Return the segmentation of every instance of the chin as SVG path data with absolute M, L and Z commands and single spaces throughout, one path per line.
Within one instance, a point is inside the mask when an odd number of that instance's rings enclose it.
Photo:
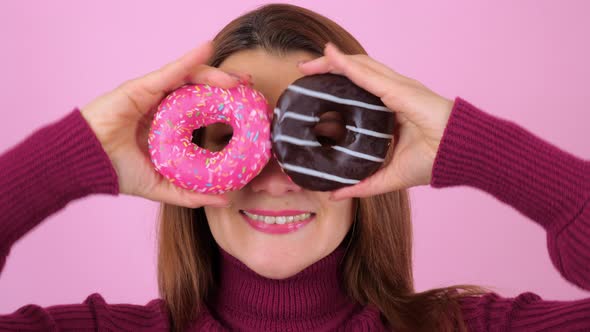
M 350 202 L 344 202 L 334 206 L 327 213 L 319 212 L 308 204 L 303 208 L 295 210 L 291 207 L 264 207 L 260 204 L 253 208 L 218 208 L 206 207 L 205 210 L 210 230 L 217 244 L 226 252 L 240 261 L 256 274 L 269 279 L 285 279 L 293 276 L 330 254 L 341 242 L 350 228 L 352 221 L 350 210 Z
M 240 260 L 256 273 L 264 277 L 271 279 L 283 279 L 288 278 L 300 272 L 313 263 L 315 260 L 310 257 L 304 257 L 298 254 L 271 253 L 262 251 L 260 253 L 256 253 L 248 257 L 241 257 Z M 301 259 L 303 258 L 308 258 L 309 261 Z
M 288 243 L 286 240 L 278 241 L 274 238 L 270 241 L 266 241 L 260 237 L 246 241 L 256 245 L 238 245 L 237 248 L 231 245 L 221 247 L 231 255 L 236 258 L 257 274 L 263 277 L 271 279 L 284 279 L 295 275 L 328 255 L 337 247 L 337 243 L 333 246 L 328 246 L 324 248 L 318 245 L 318 241 L 303 241 L 299 243 Z M 236 241 L 233 243 L 240 243 L 240 241 Z
M 263 266 L 249 267 L 258 274 L 266 278 L 273 279 L 285 279 L 295 275 L 303 269 L 293 266 L 279 266 L 265 265 Z

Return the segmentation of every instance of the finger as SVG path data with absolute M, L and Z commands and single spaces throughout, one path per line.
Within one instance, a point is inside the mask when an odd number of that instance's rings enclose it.
M 229 72 L 227 73 L 239 82 L 239 83 L 246 84 L 252 86 L 253 84 L 252 79 L 252 75 L 245 73 L 233 72 Z
M 384 98 L 386 94 L 401 94 L 401 87 L 396 79 L 388 76 L 380 71 L 382 69 L 380 65 L 376 64 L 369 65 L 370 61 L 363 59 L 369 57 L 354 56 L 346 55 L 341 52 L 332 44 L 327 43 L 324 56 L 304 63 L 300 63 L 298 67 L 303 74 L 308 75 L 324 73 L 328 72 L 346 76 L 357 85 L 364 89 L 381 98 Z M 394 76 L 392 69 L 386 73 Z M 395 109 L 391 110 L 398 112 L 401 110 Z
M 146 90 L 159 101 L 162 96 L 174 90 L 187 83 L 204 83 L 226 88 L 234 86 L 238 81 L 231 76 L 218 68 L 205 65 L 213 53 L 213 47 L 211 42 L 207 42 L 190 51 L 175 61 L 168 64 L 163 67 L 136 80 L 134 82 Z
M 229 88 L 235 85 L 238 81 L 228 74 L 217 68 L 203 64 L 208 60 L 212 52 L 212 44 L 208 42 L 192 50 L 177 60 L 163 67 L 140 78 L 125 82 L 121 87 L 127 96 L 135 102 L 141 112 L 146 113 L 152 108 L 158 104 L 165 95 L 185 84 L 190 83 L 204 83 L 225 88 Z
M 163 179 L 163 181 L 158 185 L 154 187 L 150 195 L 150 199 L 167 203 L 191 208 L 195 208 L 207 205 L 221 207 L 230 205 L 228 199 L 223 195 L 214 195 L 197 193 L 184 189 L 178 187 L 167 180 Z
M 306 62 L 302 62 L 298 64 L 298 68 L 304 75 L 308 75 L 321 74 L 330 72 L 336 74 L 343 74 L 335 71 L 333 67 L 325 56 L 323 56 Z
M 352 81 L 359 86 L 381 98 L 385 96 L 388 93 L 395 93 L 395 88 L 394 81 L 382 74 L 361 63 L 355 61 L 349 56 L 342 53 L 332 44 L 327 43 L 325 50 L 325 55 L 328 61 L 333 67 L 335 72 L 339 72 L 346 76 Z
M 374 59 L 367 55 L 363 54 L 359 54 L 355 55 L 348 56 L 354 61 L 356 61 L 361 64 L 365 65 L 374 70 L 385 75 L 390 78 L 397 79 L 410 79 L 395 71 L 386 65 Z
M 193 73 L 184 80 L 184 84 L 188 83 L 199 84 L 207 84 L 218 87 L 223 88 L 230 88 L 234 86 L 240 82 L 240 80 L 244 80 L 240 76 L 236 77 L 217 68 L 205 65 L 200 65 Z
M 387 174 L 387 168 L 382 168 L 372 175 L 359 183 L 355 185 L 339 189 L 330 193 L 330 200 L 339 200 L 356 197 L 368 197 L 405 188 L 401 178 L 394 175 L 392 176 Z
M 185 79 L 199 66 L 203 64 L 208 60 L 212 53 L 212 46 L 211 42 L 206 42 L 188 52 L 174 62 L 170 63 L 159 69 L 146 75 L 138 80 L 143 86 L 154 94 L 158 94 L 162 91 L 166 91 L 173 90 L 185 83 Z
M 395 112 L 396 118 L 396 122 L 400 125 L 405 125 L 410 124 L 412 123 L 408 121 L 410 120 L 402 113 L 397 112 L 396 114 Z
M 299 63 L 298 67 L 301 72 L 306 75 L 320 74 L 330 72 L 336 74 L 343 74 L 341 71 L 333 67 L 326 55 L 312 60 Z M 392 69 L 364 54 L 359 54 L 355 55 L 347 55 L 350 59 L 366 66 L 391 78 L 407 78 Z

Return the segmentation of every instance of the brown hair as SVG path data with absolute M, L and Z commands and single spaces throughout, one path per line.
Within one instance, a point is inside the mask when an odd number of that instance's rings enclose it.
M 344 286 L 349 295 L 361 304 L 373 304 L 380 310 L 384 323 L 391 329 L 406 331 L 466 331 L 459 302 L 461 297 L 481 294 L 486 292 L 479 286 L 463 285 L 433 289 L 418 293 L 414 291 L 412 267 L 412 233 L 409 196 L 405 189 L 394 192 L 357 200 L 356 218 L 344 241 L 348 241 L 348 247 L 342 265 Z M 191 209 L 162 203 L 160 210 L 158 269 L 159 292 L 166 303 L 172 329 L 176 331 L 184 330 L 201 310 L 206 298 L 215 285 L 215 273 L 219 253 L 207 222 L 203 208 Z M 260 48 L 270 53 L 281 55 L 293 50 L 305 50 L 321 57 L 324 45 L 330 40 L 346 54 L 366 54 L 365 50 L 355 38 L 336 23 L 314 12 L 297 6 L 271 3 L 236 18 L 220 31 L 214 39 L 214 52 L 209 65 L 218 66 L 230 55 L 244 49 Z

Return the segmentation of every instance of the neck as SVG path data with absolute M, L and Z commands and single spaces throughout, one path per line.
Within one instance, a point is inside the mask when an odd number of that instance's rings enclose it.
M 209 304 L 226 326 L 238 329 L 249 328 L 256 330 L 280 330 L 317 328 L 326 324 L 329 319 L 332 325 L 339 316 L 343 321 L 359 308 L 357 304 L 344 293 L 341 280 L 340 263 L 344 256 L 344 248 L 339 247 L 335 251 L 291 277 L 279 280 L 266 278 L 257 274 L 237 259 L 221 249 L 218 291 L 213 296 Z

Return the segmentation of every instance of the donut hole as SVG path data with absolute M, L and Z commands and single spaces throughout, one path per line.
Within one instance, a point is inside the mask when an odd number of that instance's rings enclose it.
M 212 124 L 195 129 L 192 133 L 192 138 L 191 142 L 202 148 L 213 152 L 217 152 L 223 150 L 227 145 L 230 141 L 233 136 L 233 128 L 229 125 L 225 123 L 212 123 Z
M 329 147 L 337 145 L 341 145 L 344 141 L 346 136 L 346 129 L 344 120 L 340 112 L 330 111 L 322 114 L 318 123 L 313 128 L 313 132 L 317 140 L 322 146 Z

